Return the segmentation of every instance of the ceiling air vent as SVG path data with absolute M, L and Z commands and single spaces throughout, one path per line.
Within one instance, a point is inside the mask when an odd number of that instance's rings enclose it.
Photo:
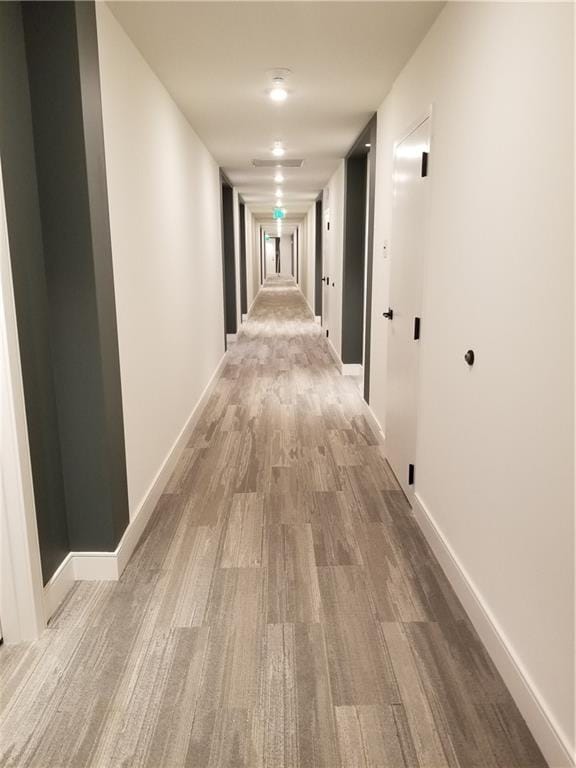
M 304 164 L 304 159 L 289 159 L 273 158 L 271 159 L 256 159 L 252 160 L 252 165 L 255 167 L 276 167 L 299 168 Z

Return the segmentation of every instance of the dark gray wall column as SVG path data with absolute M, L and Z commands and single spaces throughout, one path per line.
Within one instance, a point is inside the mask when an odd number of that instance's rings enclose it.
M 344 246 L 342 313 L 342 362 L 348 364 L 357 364 L 363 362 L 364 283 L 365 261 L 366 197 L 367 166 L 366 155 L 358 157 L 349 157 L 346 162 Z
M 38 195 L 29 88 L 21 3 L 0 3 L 0 149 L 10 252 L 24 390 L 27 423 L 43 578 L 46 583 L 70 550 L 68 538 L 65 498 L 49 330 L 49 314 L 39 200 Z
M 368 154 L 368 219 L 366 225 L 367 236 L 366 265 L 366 305 L 365 312 L 366 322 L 364 344 L 364 359 L 363 363 L 364 381 L 364 400 L 369 403 L 370 396 L 371 339 L 372 297 L 373 263 L 375 204 L 377 133 L 377 116 L 375 115 L 368 126 L 368 142 L 370 146 Z
M 342 362 L 362 364 L 364 376 L 364 399 L 369 403 L 371 328 L 373 248 L 377 123 L 377 116 L 374 115 L 349 152 L 346 159 L 343 285 L 342 308 Z M 367 183 L 369 195 L 366 200 Z
M 316 202 L 315 207 L 315 315 L 322 317 L 322 303 L 323 273 L 322 250 L 322 244 L 323 206 L 322 195 Z
M 129 520 L 120 376 L 104 150 L 95 9 L 92 2 L 29 2 L 22 4 L 28 63 L 34 136 L 50 315 L 50 327 L 70 549 L 109 551 L 115 548 Z
M 240 250 L 240 283 L 241 305 L 241 311 L 242 315 L 246 314 L 248 310 L 247 301 L 247 279 L 246 256 L 246 237 L 245 214 L 245 207 L 244 203 L 239 203 L 239 228 Z
M 233 188 L 226 183 L 222 183 L 222 219 L 223 241 L 223 268 L 225 308 L 225 334 L 233 334 L 237 333 L 236 276 L 236 270 L 234 241 Z
M 43 575 L 46 582 L 69 551 L 114 551 L 128 523 L 128 502 L 118 347 L 104 155 L 95 11 L 93 3 L 30 2 L 0 4 L 0 88 L 0 140 L 10 245 Z

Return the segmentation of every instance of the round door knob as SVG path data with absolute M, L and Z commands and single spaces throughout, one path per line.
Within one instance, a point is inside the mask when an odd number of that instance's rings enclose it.
M 465 353 L 464 358 L 466 362 L 469 366 L 473 366 L 475 359 L 475 354 L 473 350 L 469 350 Z

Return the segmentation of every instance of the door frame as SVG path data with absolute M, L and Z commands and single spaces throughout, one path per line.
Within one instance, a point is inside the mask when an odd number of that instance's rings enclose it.
M 0 616 L 3 641 L 10 644 L 37 639 L 46 626 L 43 583 L 33 484 L 17 326 L 2 176 L 0 167 L 0 399 L 3 428 L 1 432 L 2 462 L 0 488 Z
M 433 106 L 431 103 L 403 132 L 400 137 L 393 142 L 392 161 L 392 173 L 394 173 L 394 165 L 397 148 L 413 133 L 428 120 L 429 122 L 429 154 L 433 152 L 434 126 L 434 119 Z M 418 464 L 419 428 L 420 395 L 421 389 L 421 367 L 419 363 L 416 383 L 415 426 L 414 462 Z M 428 254 L 429 243 L 427 239 L 423 248 L 422 261 L 422 295 L 421 299 L 422 317 L 426 315 L 426 282 L 425 278 L 429 259 Z M 414 475 L 414 484 L 407 494 L 404 485 L 396 475 L 395 471 L 388 460 L 389 466 L 408 501 L 413 507 L 413 498 L 416 493 L 417 471 Z M 430 207 L 431 193 L 429 190 L 427 205 L 427 219 L 425 223 L 426 231 L 429 234 L 430 220 Z M 394 216 L 392 211 L 390 223 L 390 245 L 393 249 L 394 237 Z M 388 293 L 390 293 L 392 275 L 390 271 Z M 386 377 L 388 377 L 388 360 L 386 366 Z M 432 178 L 428 178 L 428 185 L 432 183 Z M 392 194 L 395 188 L 392 184 Z M 392 263 L 389 270 L 393 268 Z
M 428 119 L 430 120 L 430 144 L 432 147 L 433 131 L 434 126 L 433 121 L 433 106 L 431 103 L 409 126 L 401 135 L 400 137 L 393 142 L 393 159 L 395 154 L 397 147 Z
M 224 349 L 228 349 L 228 336 L 237 334 L 237 321 L 236 270 L 234 219 L 234 188 L 221 168 L 220 172 L 221 202 L 222 261 L 223 297 L 224 323 Z

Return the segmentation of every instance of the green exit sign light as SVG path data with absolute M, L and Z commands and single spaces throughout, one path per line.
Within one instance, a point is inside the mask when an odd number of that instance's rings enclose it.
M 284 218 L 285 214 L 283 209 L 279 208 L 275 208 L 273 214 L 273 218 L 276 219 L 280 219 Z

